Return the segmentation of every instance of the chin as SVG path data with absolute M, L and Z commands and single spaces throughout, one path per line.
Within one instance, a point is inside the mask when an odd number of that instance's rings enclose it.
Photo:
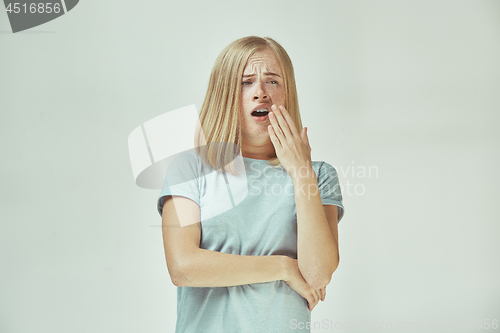
M 270 138 L 269 133 L 263 133 L 259 135 L 256 134 L 244 136 L 244 141 L 251 142 L 255 145 L 264 145 L 270 143 L 272 143 Z

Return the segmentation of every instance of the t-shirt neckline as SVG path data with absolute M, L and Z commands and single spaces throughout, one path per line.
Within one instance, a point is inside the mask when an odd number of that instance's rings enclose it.
M 255 159 L 242 156 L 244 160 L 253 161 L 262 162 L 266 162 L 266 163 L 270 161 L 270 160 Z

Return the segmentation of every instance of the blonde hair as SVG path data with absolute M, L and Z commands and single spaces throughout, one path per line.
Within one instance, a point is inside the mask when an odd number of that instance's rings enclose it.
M 232 161 L 240 152 L 240 148 L 242 144 L 240 110 L 242 76 L 248 60 L 254 53 L 268 48 L 273 51 L 279 61 L 282 70 L 286 95 L 286 107 L 295 123 L 299 132 L 302 127 L 293 68 L 291 60 L 283 47 L 274 40 L 268 37 L 249 36 L 236 40 L 223 49 L 217 58 L 211 73 L 207 91 L 199 116 L 201 127 L 197 131 L 195 137 L 195 146 L 198 153 L 206 163 L 212 166 L 216 170 L 223 169 L 237 175 Z M 269 164 L 275 167 L 282 166 L 277 157 L 270 160 Z M 203 130 L 204 136 L 206 142 L 202 141 L 202 137 L 199 130 Z

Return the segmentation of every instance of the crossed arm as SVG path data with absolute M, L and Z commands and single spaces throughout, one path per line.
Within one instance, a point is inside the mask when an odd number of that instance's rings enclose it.
M 297 252 L 299 269 L 305 280 L 311 288 L 316 289 L 325 288 L 330 282 L 332 275 L 339 265 L 338 232 L 338 210 L 337 206 L 331 205 L 322 205 L 322 201 L 319 193 L 319 189 L 315 173 L 312 169 L 308 177 L 300 177 L 294 180 L 295 200 L 297 215 Z
M 164 245 L 167 265 L 173 284 L 177 286 L 206 287 L 220 287 L 284 280 L 286 276 L 286 256 L 250 256 L 236 255 L 203 249 L 199 248 L 201 233 L 199 207 L 195 202 L 187 198 L 178 196 L 170 196 L 165 199 L 162 216 L 162 225 Z M 183 216 L 183 221 L 190 221 L 186 219 L 191 218 L 191 224 L 181 227 L 176 211 L 191 212 L 191 216 Z
M 284 280 L 293 289 L 308 300 L 311 312 L 320 299 L 324 300 L 325 288 L 338 265 L 337 226 L 337 206 L 329 205 L 322 206 L 320 195 L 296 194 L 296 202 L 298 230 L 298 260 L 281 255 L 257 256 L 236 255 L 207 250 L 199 248 L 201 233 L 199 206 L 192 200 L 179 196 L 169 196 L 165 198 L 162 214 L 162 229 L 167 267 L 173 284 L 177 286 L 208 287 L 222 287 Z M 193 222 L 186 226 L 180 227 L 178 212 L 183 215 L 181 220 Z M 304 186 L 308 186 L 310 180 L 304 180 Z

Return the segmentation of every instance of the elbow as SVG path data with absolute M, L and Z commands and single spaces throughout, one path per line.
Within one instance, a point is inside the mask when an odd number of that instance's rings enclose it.
M 309 278 L 305 278 L 305 280 L 308 285 L 311 289 L 322 289 L 324 288 L 330 283 L 331 279 L 331 274 L 330 274 L 326 271 L 318 271 L 316 272 L 311 272 L 308 277 Z
M 326 278 L 318 279 L 320 278 L 313 279 L 309 279 L 311 280 L 307 281 L 310 288 L 313 289 L 321 289 L 326 288 L 326 287 L 330 282 L 331 281 L 331 277 L 330 278 Z
M 194 269 L 196 265 L 194 258 L 197 254 L 195 251 L 184 251 L 180 253 L 173 254 L 167 257 L 167 266 L 170 277 L 172 282 L 176 287 L 180 287 L 193 286 L 192 284 Z
M 340 261 L 340 257 L 338 254 L 335 262 L 333 265 L 332 276 L 333 274 L 337 269 L 339 265 Z
M 309 273 L 309 277 L 306 281 L 310 287 L 310 288 L 315 289 L 322 289 L 326 287 L 331 281 L 333 273 L 335 272 L 338 267 L 339 263 L 339 257 L 335 262 L 328 266 L 328 268 L 322 270 L 318 270 L 316 273 L 310 274 Z
M 175 263 L 170 264 L 172 265 L 168 265 L 168 270 L 171 280 L 172 283 L 177 287 L 183 287 L 188 286 L 187 271 L 185 263 L 181 263 L 177 262 Z
M 171 280 L 172 283 L 177 287 L 181 287 L 186 286 L 183 284 L 184 278 L 177 274 L 170 274 Z

